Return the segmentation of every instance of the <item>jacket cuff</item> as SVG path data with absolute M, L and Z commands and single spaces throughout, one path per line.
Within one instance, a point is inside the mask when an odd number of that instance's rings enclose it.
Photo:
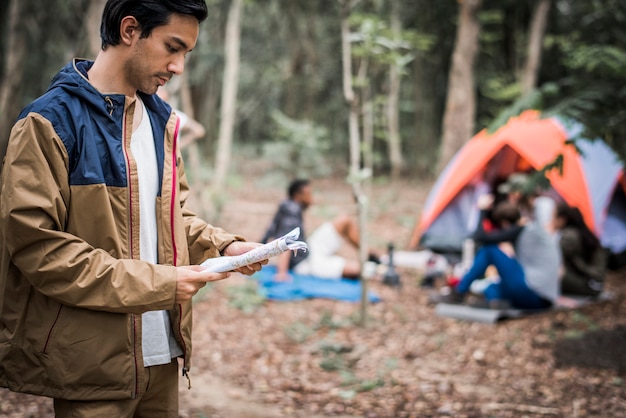
M 234 242 L 244 242 L 247 240 L 246 239 L 240 236 L 236 235 L 231 235 L 230 238 L 225 240 L 221 242 L 219 246 L 217 246 L 219 253 L 223 256 L 224 251 L 228 246 Z
M 158 280 L 155 284 L 155 288 L 159 289 L 158 294 L 162 296 L 160 299 L 163 306 L 158 306 L 155 308 L 159 310 L 163 309 L 167 310 L 173 308 L 176 304 L 177 275 L 178 275 L 176 266 L 164 265 L 156 265 L 157 272 L 155 281 Z

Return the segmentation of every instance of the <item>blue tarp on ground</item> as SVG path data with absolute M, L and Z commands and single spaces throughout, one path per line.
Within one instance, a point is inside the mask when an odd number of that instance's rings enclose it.
M 277 270 L 275 266 L 265 266 L 261 271 L 256 273 L 252 278 L 258 281 L 268 299 L 280 301 L 293 301 L 314 298 L 322 298 L 353 302 L 358 302 L 361 298 L 361 285 L 360 281 L 347 279 L 335 280 L 322 279 L 314 276 L 300 275 L 291 273 L 292 280 L 284 282 L 277 282 L 273 280 Z M 376 302 L 381 301 L 379 297 L 370 291 L 368 295 L 370 302 Z

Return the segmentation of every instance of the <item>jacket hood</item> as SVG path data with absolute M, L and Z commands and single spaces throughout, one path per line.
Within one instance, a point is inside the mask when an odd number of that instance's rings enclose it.
M 99 92 L 88 80 L 88 71 L 93 65 L 93 61 L 79 59 L 75 59 L 66 65 L 52 80 L 47 93 L 52 94 L 58 89 L 64 89 L 66 94 L 79 98 L 81 102 L 90 106 L 91 110 L 103 115 L 114 118 L 119 118 L 123 114 L 126 98 L 124 94 L 109 94 L 105 95 Z
M 81 102 L 86 103 L 99 114 L 106 115 L 111 118 L 118 118 L 122 115 L 126 101 L 126 96 L 122 94 L 101 94 L 90 82 L 88 76 L 89 69 L 93 66 L 94 62 L 89 60 L 79 59 L 75 59 L 66 65 L 52 80 L 47 93 L 54 93 L 55 89 L 63 89 L 66 93 L 79 98 Z M 171 112 L 171 107 L 156 95 L 147 95 L 139 92 L 139 95 L 146 106 L 150 110 L 164 121 L 168 119 Z

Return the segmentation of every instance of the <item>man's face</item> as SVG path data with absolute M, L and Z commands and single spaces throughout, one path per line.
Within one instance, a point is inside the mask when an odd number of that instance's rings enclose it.
M 154 94 L 160 86 L 164 85 L 170 80 L 172 76 L 182 74 L 184 67 L 186 54 L 192 50 L 196 43 L 199 30 L 199 24 L 196 18 L 187 15 L 171 14 L 168 24 L 154 28 L 150 36 L 141 39 L 138 31 L 131 47 L 132 51 L 124 64 L 124 72 L 128 83 L 135 89 L 146 94 Z
M 305 209 L 309 207 L 313 202 L 313 196 L 312 189 L 311 185 L 305 185 L 296 196 L 296 199 L 299 204 Z

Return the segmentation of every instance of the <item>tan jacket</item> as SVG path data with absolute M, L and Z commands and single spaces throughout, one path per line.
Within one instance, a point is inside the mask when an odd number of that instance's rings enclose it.
M 139 197 L 136 165 L 130 150 L 130 139 L 135 101 L 123 96 L 103 96 L 90 85 L 86 77 L 90 62 L 75 61 L 64 68 L 54 80 L 49 91 L 25 110 L 13 128 L 3 169 L 0 199 L 0 385 L 17 391 L 73 400 L 127 399 L 136 397 L 142 386 L 141 313 L 152 310 L 169 310 L 175 335 L 185 354 L 185 368 L 189 370 L 191 351 L 191 304 L 175 305 L 176 266 L 196 264 L 209 257 L 217 257 L 226 246 L 240 238 L 208 225 L 187 209 L 188 186 L 177 142 L 178 120 L 167 105 L 155 96 L 142 96 L 154 126 L 161 181 L 161 192 L 157 202 L 159 266 L 139 260 Z

